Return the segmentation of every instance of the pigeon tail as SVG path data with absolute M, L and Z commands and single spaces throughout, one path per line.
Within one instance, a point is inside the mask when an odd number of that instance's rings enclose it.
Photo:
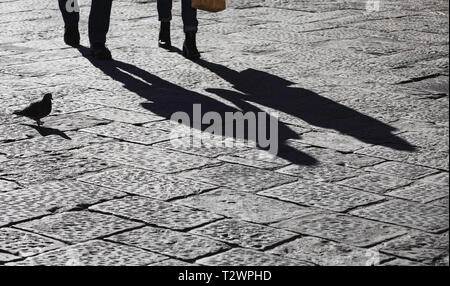
M 13 112 L 14 115 L 23 116 L 24 115 L 23 111 L 19 110 L 17 110 Z

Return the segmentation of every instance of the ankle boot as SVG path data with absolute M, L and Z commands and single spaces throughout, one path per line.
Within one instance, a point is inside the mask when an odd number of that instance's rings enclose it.
M 67 45 L 74 47 L 78 47 L 80 44 L 80 35 L 77 24 L 73 26 L 65 26 L 64 41 Z
M 170 25 L 170 22 L 161 22 L 159 37 L 158 46 L 165 49 L 170 49 L 171 47 Z
M 191 60 L 196 60 L 200 58 L 200 54 L 197 48 L 196 43 L 196 32 L 187 32 L 185 33 L 186 37 L 183 46 L 183 56 Z
M 104 43 L 92 43 L 90 49 L 91 54 L 95 59 L 99 60 L 103 60 L 107 61 L 112 60 L 112 56 L 110 50 L 106 47 Z

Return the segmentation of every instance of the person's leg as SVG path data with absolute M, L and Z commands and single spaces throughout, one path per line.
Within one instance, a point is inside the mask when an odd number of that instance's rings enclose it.
M 91 54 L 96 58 L 102 60 L 110 60 L 112 57 L 110 51 L 105 47 L 106 41 L 106 37 L 109 29 L 110 21 L 110 17 L 112 5 L 112 0 L 92 0 L 91 5 L 91 10 L 89 18 L 89 39 L 91 47 Z
M 191 0 L 182 0 L 182 15 L 184 27 L 184 31 L 186 36 L 183 46 L 183 55 L 187 58 L 193 60 L 200 58 L 200 54 L 198 51 L 196 44 L 196 35 L 198 28 L 197 9 L 192 8 Z
M 170 22 L 172 18 L 172 0 L 157 0 L 158 20 L 159 18 L 160 24 L 160 29 L 158 42 L 158 46 L 165 49 L 170 49 L 171 47 L 170 24 Z
M 71 46 L 78 46 L 80 41 L 80 36 L 78 28 L 79 18 L 78 4 L 77 4 L 76 0 L 58 0 L 60 9 L 63 19 L 65 25 L 64 42 Z
M 75 10 L 77 10 L 78 5 L 76 5 L 75 1 L 71 0 L 58 0 L 59 2 L 59 8 L 61 12 L 65 25 L 66 26 L 77 26 L 79 21 L 79 12 Z
M 172 19 L 172 0 L 157 0 L 158 19 L 159 19 L 160 22 L 170 22 Z
M 191 0 L 182 0 L 182 16 L 184 27 L 184 32 L 197 32 L 198 26 L 197 13 L 197 9 L 192 8 Z
M 110 23 L 110 17 L 112 5 L 112 0 L 92 0 L 91 5 L 91 10 L 89 18 L 89 40 L 91 44 L 106 44 L 106 36 L 108 32 Z

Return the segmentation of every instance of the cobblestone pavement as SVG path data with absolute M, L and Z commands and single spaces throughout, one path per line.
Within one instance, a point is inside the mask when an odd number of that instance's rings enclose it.
M 87 48 L 73 49 L 62 42 L 62 21 L 55 1 L 23 0 L 1 0 L 0 8 L 0 265 L 371 265 L 448 265 L 449 175 L 448 0 L 408 0 L 371 1 L 355 0 L 297 1 L 277 0 L 234 0 L 226 11 L 216 14 L 199 12 L 200 25 L 198 39 L 203 60 L 197 63 L 186 60 L 176 51 L 168 52 L 157 47 L 158 22 L 155 1 L 131 0 L 114 1 L 108 44 L 116 61 L 106 64 L 84 56 Z M 231 137 L 233 146 L 225 145 L 223 138 L 213 137 L 199 145 L 174 146 L 170 140 L 177 123 L 169 120 L 175 111 L 191 111 L 194 103 L 201 104 L 202 112 L 249 111 L 279 115 L 279 156 L 274 158 L 266 151 Z M 54 95 L 52 116 L 44 119 L 45 128 L 37 128 L 32 121 L 10 115 L 13 111 L 39 98 L 47 91 Z M 183 40 L 179 5 L 174 5 L 173 44 L 179 48 Z M 90 1 L 82 1 L 82 45 L 87 46 L 87 18 Z

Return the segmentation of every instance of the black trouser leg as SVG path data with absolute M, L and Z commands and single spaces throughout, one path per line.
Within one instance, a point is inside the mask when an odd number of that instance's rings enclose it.
M 91 10 L 89 18 L 89 38 L 91 45 L 95 43 L 98 44 L 106 44 L 106 36 L 108 32 L 110 23 L 110 19 L 112 4 L 112 0 L 92 0 L 91 6 Z
M 59 4 L 59 7 L 66 27 L 71 26 L 77 26 L 79 21 L 79 12 L 75 11 L 75 7 L 78 7 L 69 4 L 74 4 L 74 0 L 58 0 Z

